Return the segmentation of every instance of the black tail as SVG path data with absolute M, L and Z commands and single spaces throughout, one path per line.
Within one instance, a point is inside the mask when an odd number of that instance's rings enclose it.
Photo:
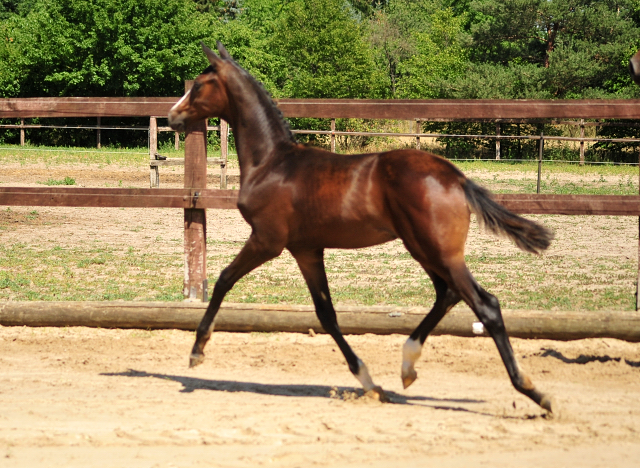
M 517 215 L 511 212 L 501 205 L 493 200 L 491 193 L 486 189 L 476 184 L 469 179 L 465 179 L 462 183 L 468 204 L 472 212 L 476 214 L 479 224 L 484 226 L 490 231 L 498 235 L 504 235 L 511 239 L 521 249 L 535 254 L 539 254 L 548 248 L 554 236 L 553 232 L 541 225 Z

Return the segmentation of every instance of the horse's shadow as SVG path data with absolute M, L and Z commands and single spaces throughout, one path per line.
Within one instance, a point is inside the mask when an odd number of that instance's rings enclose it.
M 358 398 L 363 396 L 363 390 L 350 387 L 331 387 L 323 385 L 277 384 L 269 384 L 223 380 L 214 380 L 175 375 L 152 373 L 130 369 L 124 372 L 110 373 L 103 373 L 99 375 L 108 376 L 139 378 L 154 378 L 176 382 L 182 385 L 181 393 L 191 393 L 197 390 L 206 390 L 222 392 L 246 392 L 265 395 L 296 397 L 308 397 L 342 399 Z M 477 404 L 484 403 L 484 400 L 467 399 L 444 399 L 421 396 L 412 396 L 402 395 L 392 391 L 385 390 L 386 396 L 395 404 L 428 406 L 437 409 L 481 414 L 465 407 L 454 405 L 467 404 Z
M 545 348 L 542 353 L 539 354 L 540 357 L 552 357 L 568 364 L 586 364 L 592 362 L 596 362 L 605 363 L 610 361 L 623 362 L 631 367 L 640 368 L 640 361 L 632 361 L 618 357 L 611 357 L 607 355 L 602 356 L 590 355 L 586 355 L 582 354 L 576 358 L 568 358 L 558 351 L 549 348 Z

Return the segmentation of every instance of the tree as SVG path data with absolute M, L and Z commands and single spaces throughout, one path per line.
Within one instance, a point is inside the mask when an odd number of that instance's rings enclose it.
M 449 79 L 463 72 L 467 63 L 469 38 L 463 29 L 466 22 L 466 15 L 457 16 L 451 8 L 444 8 L 441 0 L 396 0 L 390 3 L 386 9 L 377 11 L 369 21 L 370 33 L 369 38 L 379 64 L 386 71 L 390 88 L 390 96 L 406 98 L 428 98 L 439 97 L 435 91 L 434 82 Z
M 429 28 L 423 31 L 412 31 L 411 36 L 416 52 L 406 60 L 399 64 L 398 68 L 402 76 L 398 85 L 398 96 L 406 98 L 419 98 L 423 99 L 440 97 L 437 82 L 447 82 L 453 78 L 462 75 L 467 65 L 468 55 L 464 37 L 461 32 L 464 18 L 454 16 L 451 9 L 437 10 L 429 18 Z
M 498 0 L 477 0 L 469 3 L 468 11 L 473 21 L 468 25 L 475 41 L 471 58 L 474 63 L 492 63 L 514 71 L 519 67 L 537 66 L 545 69 L 545 73 L 537 74 L 550 98 L 604 97 L 608 96 L 629 97 L 637 94 L 628 77 L 626 67 L 631 51 L 639 46 L 640 29 L 634 19 L 637 9 L 637 2 L 625 0 L 515 0 L 507 2 Z
M 363 25 L 358 22 L 349 4 L 341 0 L 295 0 L 286 5 L 283 16 L 278 22 L 271 44 L 271 50 L 282 58 L 283 70 L 276 78 L 276 85 L 283 96 L 302 98 L 367 98 L 382 97 L 384 90 L 384 77 L 376 67 L 371 51 L 364 39 L 365 33 Z
M 38 0 L 25 17 L 13 16 L 6 27 L 15 32 L 13 40 L 0 51 L 0 63 L 9 60 L 13 75 L 5 74 L 0 78 L 3 82 L 20 77 L 10 93 L 16 96 L 150 96 L 176 95 L 182 92 L 184 79 L 195 75 L 206 66 L 199 45 L 200 39 L 207 39 L 214 35 L 217 19 L 196 12 L 194 3 L 187 0 Z

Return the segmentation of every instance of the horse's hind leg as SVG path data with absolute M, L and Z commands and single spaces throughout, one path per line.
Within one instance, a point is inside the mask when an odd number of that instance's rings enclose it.
M 343 354 L 352 373 L 361 383 L 365 392 L 370 392 L 382 401 L 387 400 L 381 388 L 376 386 L 373 382 L 366 366 L 353 351 L 343 336 L 338 324 L 336 313 L 331 300 L 323 259 L 323 249 L 312 251 L 291 251 L 297 262 L 310 291 L 318 318 L 325 331 L 333 338 Z
M 435 327 L 451 308 L 461 300 L 460 296 L 451 289 L 443 279 L 434 273 L 427 271 L 433 282 L 436 293 L 436 300 L 432 309 L 418 326 L 411 334 L 403 346 L 403 359 L 401 372 L 401 376 L 404 388 L 408 387 L 417 379 L 417 373 L 414 366 L 421 354 L 424 343 L 427 337 Z
M 536 389 L 530 378 L 521 370 L 515 358 L 506 330 L 497 298 L 481 288 L 463 263 L 452 272 L 452 278 L 460 294 L 483 324 L 496 344 L 513 386 L 521 393 L 527 396 L 543 408 L 550 412 L 557 411 L 553 399 L 548 395 Z
M 222 271 L 215 285 L 209 305 L 197 329 L 196 338 L 190 357 L 190 368 L 204 362 L 204 348 L 211 336 L 215 317 L 226 294 L 238 280 L 251 271 L 269 260 L 276 257 L 281 253 L 282 249 L 272 248 L 266 248 L 253 234 L 247 241 L 240 252 L 227 268 Z

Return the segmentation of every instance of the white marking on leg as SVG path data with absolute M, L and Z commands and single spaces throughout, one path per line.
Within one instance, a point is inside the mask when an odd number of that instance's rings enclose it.
M 368 370 L 365 364 L 358 358 L 359 369 L 358 373 L 355 375 L 362 385 L 365 392 L 372 390 L 375 386 L 371 378 Z
M 403 356 L 402 371 L 401 375 L 403 379 L 412 376 L 415 380 L 415 371 L 414 366 L 418 359 L 420 358 L 423 346 L 419 340 L 415 340 L 408 338 L 403 347 Z

